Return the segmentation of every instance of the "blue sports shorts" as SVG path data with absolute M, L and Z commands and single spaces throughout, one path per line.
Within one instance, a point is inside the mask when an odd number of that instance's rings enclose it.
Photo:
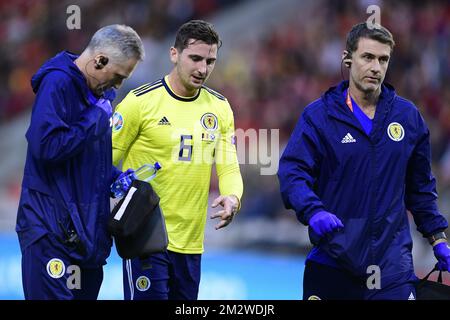
M 183 254 L 170 251 L 153 254 L 148 258 L 144 259 L 137 258 L 133 259 L 123 260 L 123 273 L 124 295 L 125 300 L 197 300 L 200 281 L 201 265 L 201 254 Z

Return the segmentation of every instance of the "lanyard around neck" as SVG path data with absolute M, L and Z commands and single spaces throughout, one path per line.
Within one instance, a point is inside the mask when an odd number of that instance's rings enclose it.
M 347 90 L 346 103 L 347 105 L 352 112 L 353 112 L 353 107 L 349 91 L 349 89 Z

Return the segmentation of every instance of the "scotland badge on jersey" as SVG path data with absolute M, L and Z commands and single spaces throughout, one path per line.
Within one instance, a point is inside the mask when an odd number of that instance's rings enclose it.
M 218 121 L 217 116 L 212 113 L 204 113 L 206 114 L 202 115 L 200 122 L 204 129 L 205 129 L 208 131 L 213 131 L 217 130 L 218 126 Z

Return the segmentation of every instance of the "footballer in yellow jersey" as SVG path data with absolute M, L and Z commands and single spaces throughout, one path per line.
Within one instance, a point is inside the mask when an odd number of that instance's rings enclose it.
M 151 183 L 155 191 L 161 198 L 160 205 L 165 217 L 169 238 L 169 250 L 181 253 L 203 253 L 203 239 L 210 185 L 211 169 L 215 156 L 220 157 L 216 165 L 219 178 L 220 194 L 234 194 L 240 197 L 242 193 L 242 185 L 233 138 L 234 133 L 233 116 L 230 106 L 224 97 L 205 87 L 198 91 L 196 96 L 189 98 L 178 97 L 170 87 L 167 75 L 165 78 L 131 91 L 119 105 L 114 116 L 113 133 L 113 161 L 116 165 L 123 158 L 123 167 L 136 169 L 146 163 L 160 162 L 162 168 Z
M 168 252 L 163 254 L 156 254 L 150 257 L 151 270 L 141 270 L 139 261 L 124 261 L 125 282 L 129 280 L 129 285 L 125 285 L 125 297 L 131 299 L 197 299 L 200 274 L 200 256 L 203 252 L 204 231 L 206 222 L 212 164 L 216 165 L 221 196 L 214 200 L 213 207 L 220 205 L 224 208 L 211 217 L 221 218 L 215 229 L 228 225 L 239 208 L 243 187 L 235 146 L 233 113 L 226 98 L 203 85 L 215 65 L 219 41 L 217 34 L 209 23 L 193 20 L 180 28 L 175 45 L 170 52 L 170 57 L 175 66 L 170 74 L 159 80 L 130 91 L 117 108 L 113 118 L 113 161 L 116 165 L 122 160 L 122 167 L 136 169 L 144 164 L 159 162 L 162 168 L 150 183 L 160 198 L 160 206 L 164 215 L 169 239 Z M 144 292 L 136 285 L 138 277 L 148 277 L 150 285 Z

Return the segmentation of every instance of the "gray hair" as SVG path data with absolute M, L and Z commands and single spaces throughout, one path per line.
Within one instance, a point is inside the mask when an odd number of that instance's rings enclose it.
M 133 58 L 140 60 L 144 59 L 145 54 L 142 42 L 135 30 L 128 26 L 124 25 L 115 24 L 113 25 L 106 26 L 100 29 L 94 34 L 86 49 L 93 53 L 103 52 L 112 56 L 114 60 L 122 60 Z

